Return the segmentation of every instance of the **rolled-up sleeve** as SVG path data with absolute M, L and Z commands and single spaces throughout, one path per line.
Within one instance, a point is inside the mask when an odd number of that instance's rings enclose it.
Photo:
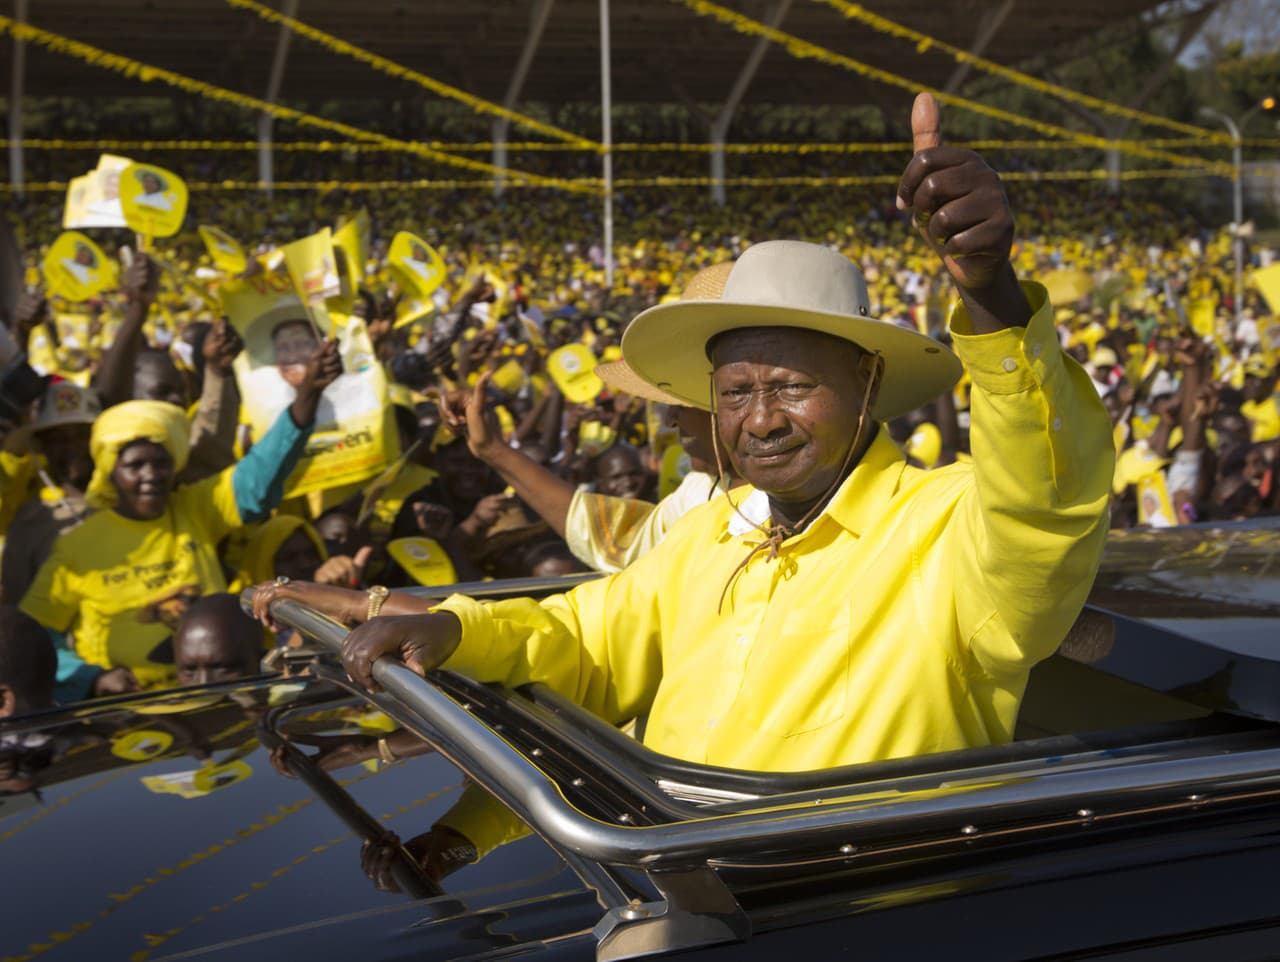
M 972 655 L 989 674 L 1020 670 L 1054 652 L 1083 605 L 1099 564 L 1108 526 L 1109 493 L 1115 458 L 1109 417 L 1084 370 L 1061 350 L 1047 293 L 1040 284 L 1023 283 L 1033 314 L 1026 327 L 974 335 L 962 305 L 950 320 L 955 346 L 972 379 L 970 440 L 975 478 L 974 495 L 965 502 L 962 517 L 974 591 L 957 593 L 957 618 Z

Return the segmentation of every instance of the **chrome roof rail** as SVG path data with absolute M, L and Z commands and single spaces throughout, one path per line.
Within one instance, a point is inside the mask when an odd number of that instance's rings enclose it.
M 829 797 L 788 800 L 785 795 L 761 800 L 760 806 L 655 825 L 631 826 L 608 823 L 582 812 L 568 802 L 558 785 L 510 743 L 430 682 L 401 664 L 385 658 L 374 664 L 373 676 L 386 692 L 419 723 L 411 726 L 482 785 L 526 818 L 534 829 L 558 847 L 602 863 L 654 871 L 677 871 L 704 867 L 712 858 L 720 865 L 800 848 L 846 854 L 878 839 L 920 834 L 956 843 L 1002 825 L 1051 816 L 1053 824 L 1090 824 L 1103 819 L 1099 804 L 1114 818 L 1158 803 L 1166 811 L 1189 810 L 1242 795 L 1280 797 L 1280 747 L 1266 747 L 1242 753 L 1148 760 L 1080 769 L 1069 766 L 998 779 L 978 767 L 940 788 L 888 798 L 860 794 L 858 785 L 832 785 Z M 341 625 L 293 601 L 275 603 L 272 616 L 306 634 L 336 654 L 347 631 Z

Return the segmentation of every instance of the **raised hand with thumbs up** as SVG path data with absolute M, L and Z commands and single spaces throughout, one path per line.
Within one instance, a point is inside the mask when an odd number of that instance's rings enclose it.
M 916 97 L 912 113 L 913 155 L 900 181 L 897 198 L 898 209 L 910 211 L 923 237 L 941 257 L 965 301 L 974 333 L 988 333 L 1005 327 L 1026 325 L 1031 312 L 1009 261 L 1015 226 L 1013 214 L 997 174 L 973 151 L 943 144 L 938 103 L 932 94 L 922 93 Z

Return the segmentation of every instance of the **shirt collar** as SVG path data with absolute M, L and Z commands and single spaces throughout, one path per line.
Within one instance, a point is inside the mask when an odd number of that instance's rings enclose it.
M 813 523 L 827 515 L 855 535 L 859 535 L 879 519 L 897 488 L 906 462 L 905 456 L 889 437 L 887 430 L 881 424 L 873 441 L 857 465 Z M 754 489 L 729 516 L 726 532 L 730 536 L 741 537 L 757 531 L 770 522 L 771 513 L 767 493 Z

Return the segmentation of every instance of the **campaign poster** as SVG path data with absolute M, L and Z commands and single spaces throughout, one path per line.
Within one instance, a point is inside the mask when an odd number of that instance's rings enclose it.
M 135 163 L 125 168 L 119 175 L 119 200 L 127 227 L 147 237 L 169 237 L 181 231 L 187 208 L 188 196 L 186 185 L 177 174 L 153 165 Z
M 286 498 L 366 480 L 384 470 L 399 454 L 393 420 L 385 416 L 387 385 L 383 368 L 377 363 L 365 325 L 360 319 L 334 312 L 327 315 L 343 361 L 344 373 L 326 389 L 320 401 L 315 428 L 300 463 L 284 485 Z M 293 400 L 305 374 L 306 361 L 320 344 L 307 310 L 287 273 L 269 273 L 229 282 L 222 290 L 226 316 L 244 339 L 245 349 L 234 363 L 243 406 L 243 418 L 249 424 L 253 438 L 261 438 Z
M 117 277 L 110 261 L 97 245 L 85 235 L 75 231 L 67 231 L 60 235 L 50 247 L 43 263 L 43 273 L 49 293 L 75 303 L 86 301 L 114 285 Z

